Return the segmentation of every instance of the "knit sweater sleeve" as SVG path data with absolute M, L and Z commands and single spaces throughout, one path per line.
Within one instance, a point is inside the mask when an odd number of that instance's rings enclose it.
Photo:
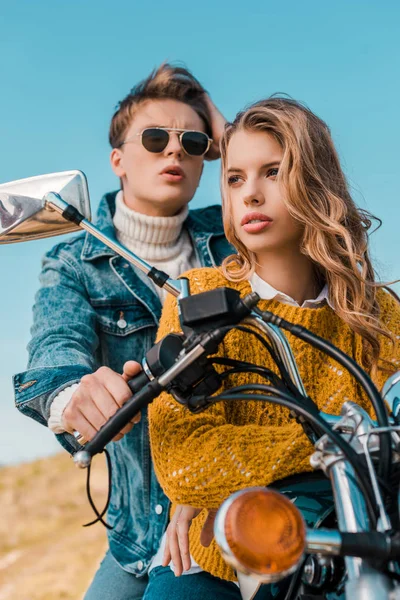
M 226 497 L 241 488 L 257 485 L 267 485 L 273 481 L 303 470 L 310 470 L 309 458 L 312 448 L 299 425 L 292 421 L 276 426 L 262 426 L 255 423 L 238 424 L 230 422 L 229 404 L 220 401 L 200 414 L 191 414 L 188 409 L 175 401 L 171 395 L 163 393 L 151 405 L 149 411 L 150 435 L 153 459 L 158 479 L 166 494 L 172 502 L 200 507 L 217 508 Z M 173 331 L 180 331 L 175 298 L 169 298 L 165 304 L 160 324 L 159 338 Z

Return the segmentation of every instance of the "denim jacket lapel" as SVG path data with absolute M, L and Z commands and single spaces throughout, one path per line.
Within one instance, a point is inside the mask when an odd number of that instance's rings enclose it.
M 136 268 L 132 266 L 123 258 L 115 254 L 110 260 L 110 267 L 117 276 L 127 288 L 148 310 L 154 319 L 157 326 L 161 315 L 161 303 L 157 294 L 152 286 L 153 285 L 146 275 Z
M 113 192 L 107 194 L 101 199 L 95 221 L 95 225 L 101 232 L 110 237 L 115 239 L 115 231 L 113 223 L 113 218 L 115 211 L 115 199 L 117 192 Z M 85 240 L 81 254 L 81 259 L 84 261 L 91 261 L 104 256 L 116 256 L 116 253 L 102 242 L 89 233 L 86 233 Z
M 201 267 L 213 267 L 217 266 L 211 251 L 210 242 L 213 237 L 224 237 L 224 233 L 220 214 L 216 220 L 204 219 L 202 216 L 202 209 L 190 211 L 184 225 L 187 229 L 192 241 L 193 246 L 197 254 Z
M 161 303 L 152 283 L 140 270 L 133 266 L 92 235 L 87 232 L 81 255 L 82 261 L 92 261 L 104 257 L 110 257 L 110 266 L 112 270 L 129 291 L 147 308 L 157 324 L 161 314 Z M 211 238 L 224 236 L 220 213 L 218 215 L 216 206 L 215 219 L 210 219 L 209 211 L 201 209 L 191 210 L 184 224 L 191 238 L 197 256 L 202 267 L 211 267 L 216 265 L 210 246 Z M 115 199 L 117 192 L 112 192 L 105 195 L 100 202 L 97 214 L 96 225 L 100 230 L 111 238 L 115 238 L 115 231 L 113 223 L 113 217 L 115 210 Z

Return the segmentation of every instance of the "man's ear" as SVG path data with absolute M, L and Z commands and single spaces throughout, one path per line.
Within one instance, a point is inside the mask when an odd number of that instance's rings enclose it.
M 118 148 L 113 148 L 110 155 L 110 160 L 111 166 L 113 171 L 117 177 L 121 178 L 126 175 L 123 165 L 123 159 L 122 161 L 123 156 L 122 151 Z

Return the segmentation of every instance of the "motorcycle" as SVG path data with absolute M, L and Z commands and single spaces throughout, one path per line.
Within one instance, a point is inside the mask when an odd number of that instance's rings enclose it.
M 191 296 L 188 279 L 175 280 L 141 260 L 113 239 L 104 235 L 90 221 L 90 208 L 86 180 L 80 171 L 72 171 L 0 185 L 1 212 L 0 243 L 19 242 L 81 229 L 88 231 L 148 275 L 156 285 L 163 287 L 177 298 L 182 334 L 169 334 L 152 347 L 143 360 L 143 371 L 129 383 L 133 395 L 86 445 L 74 455 L 75 464 L 90 471 L 91 461 L 134 416 L 165 389 L 193 413 L 205 410 L 214 402 L 247 399 L 278 404 L 288 408 L 314 446 L 310 464 L 317 470 L 314 474 L 298 475 L 276 482 L 268 488 L 249 488 L 235 493 L 221 505 L 215 521 L 215 538 L 226 561 L 236 569 L 240 583 L 253 582 L 252 596 L 262 582 L 271 584 L 271 598 L 307 600 L 315 599 L 388 600 L 400 599 L 400 470 L 400 371 L 390 376 L 380 394 L 367 374 L 349 357 L 324 339 L 267 311 L 258 310 L 258 295 L 252 292 L 243 298 L 233 289 L 221 288 Z M 339 416 L 321 412 L 306 392 L 285 334 L 285 330 L 327 354 L 351 373 L 366 393 L 375 412 L 376 422 L 355 402 L 346 401 Z M 278 368 L 279 375 L 260 365 L 213 356 L 229 331 L 236 326 L 257 337 L 269 352 Z M 259 374 L 267 383 L 241 385 L 218 394 L 223 378 L 233 372 L 250 372 Z M 107 507 L 100 514 L 94 506 L 98 520 L 102 521 Z M 227 368 L 221 373 L 215 369 L 216 363 Z

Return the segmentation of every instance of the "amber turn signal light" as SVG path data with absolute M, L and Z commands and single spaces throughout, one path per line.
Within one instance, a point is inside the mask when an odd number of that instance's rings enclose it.
M 265 582 L 273 582 L 281 579 L 295 570 L 301 561 L 305 547 L 306 527 L 302 516 L 298 509 L 283 495 L 275 491 L 265 488 L 249 488 L 232 495 L 221 507 L 216 518 L 215 529 L 216 540 L 220 547 L 225 559 L 233 566 L 242 572 L 255 574 Z

